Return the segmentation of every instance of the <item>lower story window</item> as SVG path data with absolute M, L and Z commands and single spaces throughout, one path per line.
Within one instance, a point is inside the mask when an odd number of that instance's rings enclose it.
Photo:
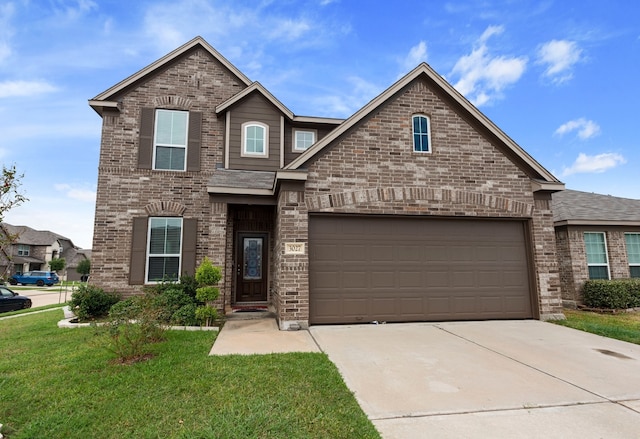
M 173 281 L 177 281 L 179 278 L 181 263 L 182 225 L 182 218 L 165 217 L 157 218 L 151 217 L 149 221 L 147 263 L 147 282 Z
M 625 233 L 625 240 L 628 260 L 630 272 L 630 277 L 635 278 L 640 278 L 640 233 Z
M 601 232 L 586 232 L 584 235 L 587 262 L 589 274 L 589 279 L 609 279 L 609 270 L 605 234 Z

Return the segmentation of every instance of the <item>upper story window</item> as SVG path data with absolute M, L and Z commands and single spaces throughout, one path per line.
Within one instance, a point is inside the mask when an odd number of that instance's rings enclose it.
M 268 157 L 268 126 L 258 122 L 247 122 L 242 125 L 242 156 L 257 157 Z
M 310 147 L 316 140 L 316 132 L 311 130 L 294 130 L 294 151 L 304 151 Z
M 587 261 L 589 275 L 589 279 L 609 279 L 609 268 L 606 244 L 605 235 L 603 232 L 586 232 L 584 235 L 585 246 Z
M 640 278 L 640 233 L 625 233 L 625 238 L 627 254 L 630 271 L 630 277 L 635 278 Z
M 154 164 L 153 169 L 162 170 L 175 170 L 184 171 L 186 163 L 188 121 L 189 111 L 168 110 L 156 109 L 154 144 Z
M 18 254 L 18 256 L 29 256 L 30 254 L 30 245 L 18 244 L 17 248 Z
M 149 225 L 147 246 L 148 250 L 147 255 L 147 271 L 146 282 L 149 283 L 165 281 L 177 281 L 181 272 L 182 228 L 182 218 L 176 217 L 153 217 L 149 219 Z
M 428 153 L 431 152 L 430 120 L 426 115 L 415 115 L 412 117 L 413 135 L 413 152 L 424 152 Z

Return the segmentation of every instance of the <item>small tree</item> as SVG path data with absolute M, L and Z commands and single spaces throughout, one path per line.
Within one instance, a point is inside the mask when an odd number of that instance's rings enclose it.
M 87 280 L 86 279 L 90 273 L 91 268 L 91 264 L 89 259 L 84 259 L 79 262 L 77 267 L 76 268 L 76 272 L 80 274 L 81 275 L 83 280 Z
M 18 206 L 28 200 L 18 189 L 21 185 L 20 180 L 25 176 L 22 174 L 18 174 L 15 165 L 8 168 L 3 165 L 2 168 L 2 174 L 0 177 L 0 222 L 4 221 L 4 214 L 12 208 Z
M 7 168 L 3 164 L 0 177 L 0 223 L 4 222 L 4 216 L 6 212 L 28 200 L 19 190 L 21 185 L 20 181 L 24 175 L 18 174 L 15 165 Z M 5 259 L 10 262 L 12 258 L 10 247 L 17 239 L 18 235 L 8 233 L 6 229 L 0 230 L 0 258 Z M 1 278 L 6 278 L 12 264 L 7 262 L 5 272 L 0 274 Z
M 65 259 L 61 258 L 53 258 L 49 263 L 49 265 L 52 271 L 56 271 L 57 272 L 61 271 L 65 268 L 66 264 L 66 263 Z
M 205 304 L 196 309 L 196 318 L 206 326 L 210 326 L 218 317 L 217 310 L 213 303 L 219 296 L 219 288 L 216 286 L 222 278 L 221 267 L 214 266 L 206 256 L 203 261 L 196 270 L 195 278 L 199 286 L 196 291 L 196 299 Z

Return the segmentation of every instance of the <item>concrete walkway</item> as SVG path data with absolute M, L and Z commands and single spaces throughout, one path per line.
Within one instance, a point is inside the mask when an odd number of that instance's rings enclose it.
M 298 352 L 320 352 L 319 348 L 307 330 L 296 331 L 280 331 L 274 318 L 262 318 L 258 319 L 241 320 L 231 319 L 226 322 L 220 331 L 209 355 L 224 355 L 239 354 L 243 355 Z

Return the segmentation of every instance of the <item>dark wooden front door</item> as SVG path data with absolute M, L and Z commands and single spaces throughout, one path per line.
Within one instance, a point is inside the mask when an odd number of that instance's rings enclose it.
M 236 271 L 236 303 L 241 302 L 255 302 L 267 300 L 267 255 L 268 241 L 266 233 L 238 233 L 236 244 L 236 259 L 235 263 Z

